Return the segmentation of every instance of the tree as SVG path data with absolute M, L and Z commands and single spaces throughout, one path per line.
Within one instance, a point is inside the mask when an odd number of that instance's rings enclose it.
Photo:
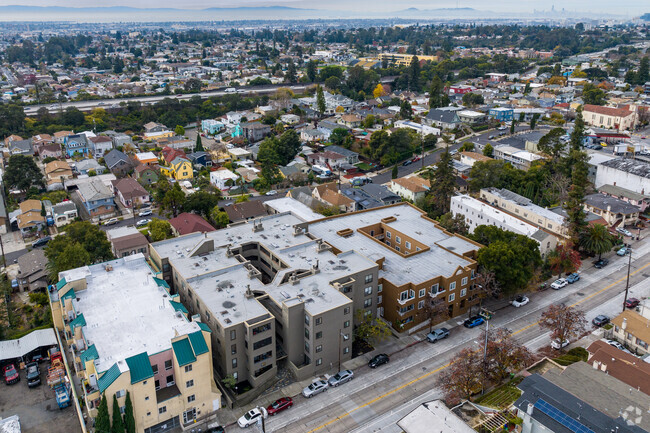
M 537 122 L 540 116 L 539 113 L 535 113 L 532 118 L 530 122 L 530 129 L 533 130 L 535 129 Z
M 446 401 L 448 405 L 454 405 L 464 399 L 467 400 L 475 393 L 480 391 L 481 382 L 481 354 L 472 348 L 464 348 L 453 357 L 451 363 L 448 368 L 444 369 L 438 377 L 437 384 L 444 392 Z
M 420 91 L 420 73 L 421 71 L 420 62 L 417 56 L 414 55 L 411 59 L 411 61 L 408 69 L 409 89 L 418 92 Z
M 114 393 L 113 398 L 112 424 L 111 433 L 125 433 L 125 428 L 116 395 Z
M 181 125 L 176 125 L 175 130 L 175 134 L 179 136 L 181 136 L 185 134 L 185 130 L 183 126 Z
M 98 409 L 98 413 L 95 419 L 95 431 L 105 433 L 111 432 L 111 428 L 110 417 L 108 410 L 108 406 L 106 396 L 107 395 L 103 394 Z
M 573 129 L 570 135 L 570 145 L 571 149 L 577 150 L 581 149 L 584 143 L 584 130 L 585 126 L 584 122 L 583 113 L 582 115 L 583 109 L 581 105 L 577 110 L 576 117 Z
M 458 150 L 460 152 L 470 152 L 474 151 L 475 146 L 473 142 L 469 141 L 465 141 Z
M 570 241 L 566 242 L 566 243 L 557 245 L 555 249 L 549 253 L 548 258 L 547 256 L 549 267 L 554 274 L 558 274 L 558 279 L 562 273 L 572 273 L 577 271 L 581 264 L 580 254 L 574 249 Z
M 223 384 L 226 388 L 231 389 L 235 388 L 235 387 L 237 383 L 237 379 L 231 374 L 226 376 L 221 380 Z
M 218 195 L 202 191 L 198 191 L 187 196 L 183 204 L 183 212 L 193 212 L 201 215 L 204 217 L 208 217 L 213 208 L 218 204 L 219 199 Z
M 220 209 L 218 205 L 212 209 L 210 214 L 210 218 L 217 229 L 218 228 L 223 228 L 227 226 L 230 222 L 228 214 Z
M 568 224 L 569 234 L 573 243 L 578 244 L 582 234 L 587 226 L 586 218 L 586 214 L 584 210 L 584 201 L 585 191 L 588 184 L 588 167 L 587 163 L 589 158 L 585 151 L 572 149 L 569 154 L 569 159 L 575 161 L 572 165 L 571 177 L 571 185 L 568 194 L 568 198 L 564 206 L 568 216 L 567 220 Z M 566 167 L 571 167 L 568 163 Z
M 554 128 L 546 134 L 540 138 L 538 145 L 538 149 L 545 154 L 551 157 L 553 161 L 558 161 L 561 157 L 565 149 L 566 145 L 561 139 L 566 133 L 563 128 Z
M 60 272 L 67 270 L 89 265 L 90 263 L 91 265 L 90 254 L 77 242 L 65 245 L 61 251 L 57 254 L 56 258 L 48 260 L 47 266 L 51 281 L 56 281 Z
M 613 247 L 616 239 L 609 231 L 605 225 L 599 224 L 594 224 L 587 227 L 582 235 L 580 239 L 580 246 L 586 251 L 594 254 L 598 254 L 598 259 L 600 260 L 603 253 L 610 251 Z
M 354 332 L 356 338 L 360 339 L 372 345 L 380 342 L 392 334 L 388 325 L 382 320 L 373 318 L 371 314 L 367 314 L 365 310 L 359 308 L 355 313 L 355 321 L 357 325 Z
M 444 85 L 442 81 L 438 75 L 435 75 L 432 81 L 431 86 L 429 92 L 429 108 L 439 108 L 448 105 L 448 100 L 447 96 L 443 94 L 444 89 Z M 446 97 L 447 101 L 444 101 Z
M 484 147 L 483 151 L 483 155 L 491 158 L 492 156 L 493 158 L 494 150 L 493 146 L 489 143 L 487 143 Z
M 495 273 L 487 269 L 481 268 L 479 272 L 475 276 L 475 289 L 479 298 L 480 302 L 480 307 L 482 307 L 484 300 L 488 297 L 497 297 L 500 291 L 497 282 L 496 278 Z
M 533 359 L 532 355 L 526 347 L 516 341 L 512 336 L 512 332 L 506 328 L 498 328 L 488 334 L 487 345 L 483 342 L 478 350 L 479 354 L 484 353 L 484 371 L 482 376 L 492 380 L 494 383 L 499 383 L 505 379 L 511 374 L 517 372 L 531 363 Z
M 153 218 L 148 227 L 149 229 L 149 235 L 154 243 L 155 242 L 166 239 L 172 238 L 173 234 L 171 225 L 168 221 L 156 218 Z
M 412 107 L 408 100 L 405 100 L 401 102 L 400 107 L 400 117 L 403 119 L 411 119 L 412 117 L 413 112 L 412 111 Z
M 24 192 L 30 189 L 30 187 L 36 187 L 42 189 L 45 185 L 42 173 L 31 156 L 17 154 L 10 157 L 4 175 L 4 183 L 11 189 L 17 189 Z
M 306 72 L 310 82 L 315 82 L 316 80 L 317 74 L 317 70 L 316 61 L 312 60 L 310 60 L 307 65 Z
M 429 321 L 429 332 L 432 332 L 433 326 L 439 323 L 446 321 L 449 317 L 449 309 L 444 299 L 427 299 L 424 300 L 423 308 L 418 310 L 417 315 L 420 321 Z
M 375 88 L 373 91 L 373 96 L 374 98 L 378 98 L 382 96 L 384 96 L 385 93 L 384 88 L 380 82 Z
M 517 122 L 513 119 L 511 122 L 510 129 L 510 133 L 511 135 L 515 133 L 516 123 Z
M 481 94 L 469 92 L 470 93 L 465 93 L 462 98 L 463 105 L 465 105 L 471 107 L 484 104 L 484 98 Z
M 197 135 L 195 148 L 195 152 L 203 152 L 204 150 L 204 148 L 202 144 L 201 134 L 197 132 Z
M 606 93 L 601 89 L 597 87 L 590 83 L 586 83 L 583 87 L 582 97 L 585 104 L 598 105 L 604 105 L 606 102 Z
M 469 231 L 469 227 L 466 223 L 464 216 L 461 214 L 452 215 L 451 211 L 440 216 L 438 221 L 441 227 L 450 232 L 462 235 L 467 235 Z
M 320 115 L 321 116 L 325 113 L 326 107 L 326 103 L 324 95 L 323 89 L 319 84 L 317 87 L 316 96 L 317 108 Z
M 586 329 L 587 323 L 584 312 L 573 307 L 561 304 L 559 305 L 554 304 L 549 306 L 542 314 L 539 324 L 541 327 L 551 331 L 551 338 L 559 340 L 560 342 L 567 341 L 582 334 Z
M 129 391 L 127 391 L 125 403 L 125 408 L 124 421 L 126 433 L 136 433 L 136 426 L 134 416 L 133 406 Z
M 336 128 L 331 132 L 330 137 L 330 142 L 335 145 L 342 146 L 343 146 L 346 141 L 346 140 L 350 135 L 349 131 L 345 128 Z
M 398 168 L 397 164 L 395 164 L 392 169 L 391 174 L 391 179 L 396 179 L 398 176 Z
M 181 189 L 179 184 L 175 183 L 165 194 L 162 204 L 163 208 L 172 212 L 175 218 L 183 207 L 183 205 L 186 199 L 185 193 Z
M 297 78 L 295 65 L 293 61 L 293 59 L 289 59 L 287 70 L 284 81 L 288 83 L 293 83 L 297 82 Z
M 639 69 L 637 75 L 637 84 L 642 85 L 649 81 L 650 81 L 650 69 L 649 60 L 648 56 L 645 56 L 641 59 Z
M 450 200 L 455 191 L 456 183 L 452 161 L 452 157 L 447 146 L 435 168 L 430 172 L 429 177 L 431 185 L 427 198 L 432 209 L 432 214 L 437 217 L 450 211 Z

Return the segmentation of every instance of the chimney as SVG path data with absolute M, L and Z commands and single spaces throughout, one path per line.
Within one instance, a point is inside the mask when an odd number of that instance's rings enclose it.
M 623 318 L 623 320 L 621 328 L 623 331 L 626 330 L 627 326 L 627 319 L 625 318 Z
M 601 371 L 606 372 L 607 372 L 607 364 L 601 363 L 600 368 Z
M 596 370 L 600 369 L 599 368 L 600 362 L 598 361 L 594 361 L 593 364 L 593 368 Z
M 534 405 L 530 403 L 529 403 L 527 407 L 527 414 L 532 417 L 534 409 Z

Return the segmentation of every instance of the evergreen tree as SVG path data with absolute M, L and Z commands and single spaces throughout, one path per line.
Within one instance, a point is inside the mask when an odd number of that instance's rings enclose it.
M 644 85 L 646 82 L 650 81 L 649 60 L 648 56 L 646 56 L 641 59 L 639 69 L 636 77 L 638 85 Z
M 286 75 L 285 76 L 285 82 L 291 83 L 295 83 L 297 80 L 296 70 L 295 65 L 292 59 L 290 59 L 289 62 Z
M 583 116 L 583 108 L 581 105 L 577 110 L 577 114 L 576 118 L 574 122 L 574 127 L 572 132 L 570 136 L 570 148 L 573 150 L 580 150 L 584 142 L 584 134 L 585 126 Z
M 571 180 L 573 180 L 568 193 L 568 199 L 565 204 L 565 208 L 567 212 L 568 216 L 567 220 L 568 224 L 569 234 L 574 245 L 578 244 L 587 226 L 586 218 L 586 214 L 583 208 L 586 188 L 588 184 L 588 167 L 587 163 L 589 158 L 585 151 L 578 150 L 571 150 L 569 158 L 573 160 Z
M 111 432 L 111 426 L 106 395 L 103 395 L 100 404 L 98 408 L 98 413 L 95 419 L 95 431 L 99 433 L 107 433 Z
M 117 399 L 114 393 L 113 398 L 113 407 L 112 422 L 111 433 L 124 433 L 125 429 L 124 423 L 122 417 Z
M 443 84 L 441 79 L 436 75 L 433 79 L 431 85 L 429 93 L 430 93 L 429 98 L 429 108 L 438 108 L 443 106 L 442 102 L 443 90 Z
M 200 152 L 204 151 L 204 148 L 202 144 L 201 134 L 197 132 L 197 136 L 195 148 L 195 152 Z
M 412 117 L 412 107 L 410 103 L 406 100 L 403 100 L 400 106 L 400 117 L 403 119 L 411 119 Z
M 430 174 L 430 179 L 431 187 L 427 196 L 432 214 L 437 217 L 450 211 L 450 201 L 455 189 L 456 185 L 452 160 L 452 156 L 449 152 L 448 146 L 441 156 L 435 168 Z
M 125 425 L 126 433 L 136 433 L 136 427 L 134 415 L 133 407 L 129 391 L 127 391 L 125 403 L 125 408 L 124 421 Z
M 311 83 L 316 81 L 317 72 L 316 63 L 314 60 L 310 60 L 307 65 L 307 75 Z
M 494 150 L 493 146 L 489 143 L 487 143 L 484 147 L 483 151 L 483 155 L 489 157 L 493 157 Z
M 398 176 L 398 168 L 397 164 L 395 164 L 392 169 L 391 176 L 392 179 L 396 179 Z
M 409 67 L 409 86 L 410 90 L 416 91 L 420 91 L 420 73 L 421 69 L 418 57 L 414 55 L 411 60 L 411 63 Z
M 323 88 L 319 85 L 317 87 L 317 98 L 316 96 L 317 104 L 317 109 L 321 117 L 324 113 L 326 109 L 326 105 Z

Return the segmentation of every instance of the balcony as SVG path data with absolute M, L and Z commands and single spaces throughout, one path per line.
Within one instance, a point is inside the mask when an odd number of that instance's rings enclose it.
M 405 305 L 409 302 L 414 300 L 415 299 L 415 295 L 412 295 L 414 296 L 402 299 L 398 299 L 398 303 L 401 305 Z

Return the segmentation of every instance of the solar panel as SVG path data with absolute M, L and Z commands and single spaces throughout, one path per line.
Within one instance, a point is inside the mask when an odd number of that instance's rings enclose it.
M 572 431 L 576 433 L 595 433 L 595 432 L 578 421 L 569 416 L 549 403 L 542 399 L 538 399 L 533 406 Z

